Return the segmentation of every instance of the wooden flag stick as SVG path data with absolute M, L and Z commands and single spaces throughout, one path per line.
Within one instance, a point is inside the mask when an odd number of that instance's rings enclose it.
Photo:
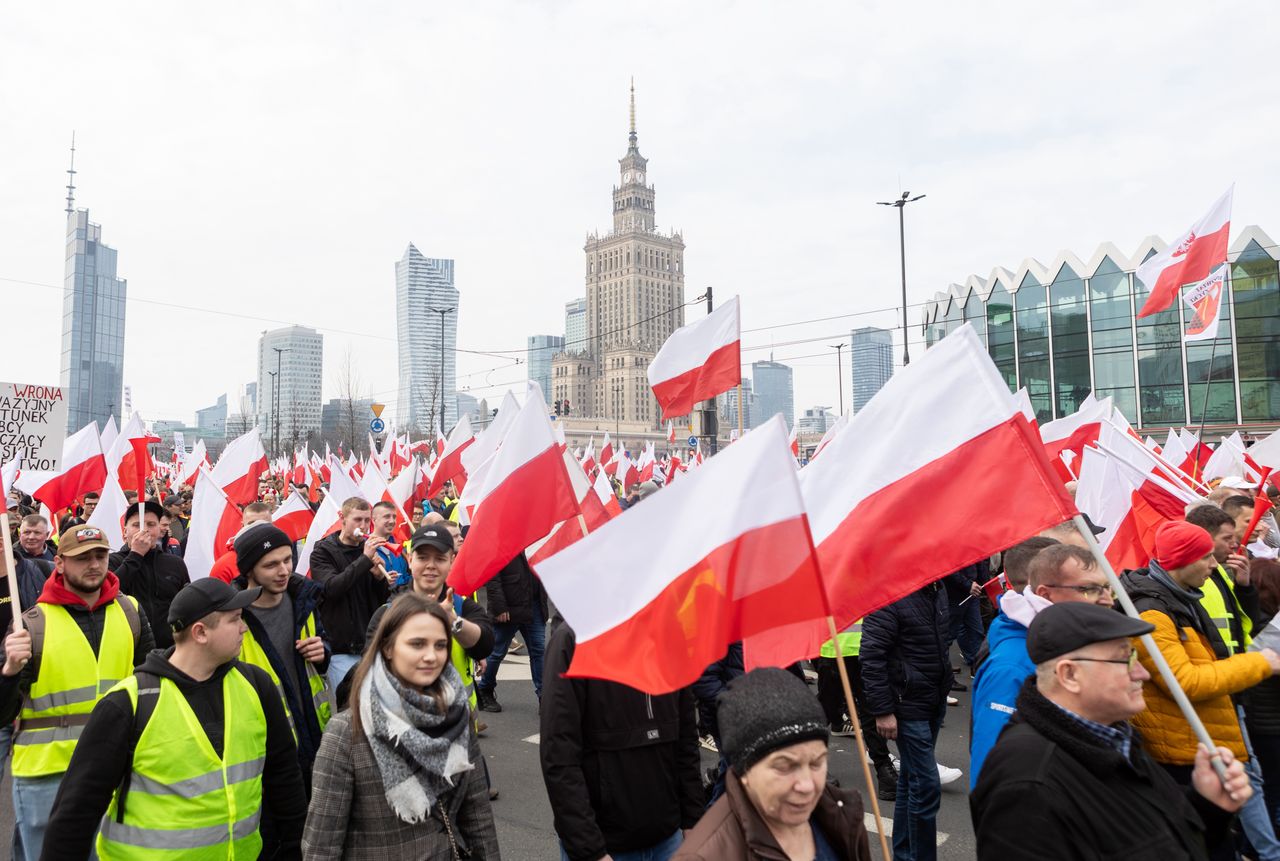
M 884 824 L 879 807 L 877 789 L 872 778 L 867 751 L 859 720 L 841 645 L 833 616 L 828 615 L 827 619 L 829 631 L 836 650 L 837 665 L 851 722 L 853 726 L 858 750 L 858 754 L 867 786 L 883 856 L 886 861 L 891 861 L 892 857 L 885 832 Z
M 14 632 L 23 630 L 23 625 L 21 617 L 22 609 L 20 605 L 18 582 L 14 560 L 9 518 L 6 498 L 4 511 L 0 511 L 0 531 L 3 535 L 2 541 L 5 570 L 9 586 L 10 593 Z

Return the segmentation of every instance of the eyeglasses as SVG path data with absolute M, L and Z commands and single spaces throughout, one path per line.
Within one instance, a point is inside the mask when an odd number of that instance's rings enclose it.
M 1049 588 L 1065 589 L 1074 591 L 1080 594 L 1087 599 L 1091 600 L 1095 600 L 1105 595 L 1113 595 L 1112 588 L 1108 585 L 1099 585 L 1095 584 L 1081 585 L 1047 584 L 1042 584 Z
M 1079 656 L 1067 658 L 1069 660 L 1101 663 L 1124 664 L 1128 664 L 1128 669 L 1131 673 L 1138 662 L 1138 652 L 1135 650 L 1131 650 L 1128 658 L 1124 659 L 1103 659 Z

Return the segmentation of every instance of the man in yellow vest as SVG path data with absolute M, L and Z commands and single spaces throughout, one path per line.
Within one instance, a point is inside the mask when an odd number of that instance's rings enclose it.
M 1238 545 L 1235 520 L 1230 513 L 1215 505 L 1208 503 L 1192 507 L 1185 517 L 1186 521 L 1202 528 L 1214 539 L 1214 564 L 1202 589 L 1201 605 L 1211 619 L 1230 655 L 1247 650 L 1254 624 L 1261 616 L 1258 593 L 1251 583 L 1249 558 Z
M 233 583 L 238 589 L 260 588 L 259 597 L 245 609 L 243 618 L 247 628 L 239 658 L 268 672 L 279 691 L 294 729 L 304 781 L 309 786 L 312 767 L 331 709 L 325 675 L 330 655 L 316 609 L 324 591 L 318 584 L 293 572 L 292 543 L 287 534 L 269 522 L 259 522 L 238 534 L 234 546 L 240 576 Z
M 150 654 L 134 675 L 114 687 L 95 707 L 56 799 L 44 848 L 43 859 L 84 859 L 96 847 L 98 858 L 137 861 L 254 861 L 262 849 L 259 820 L 269 816 L 278 828 L 278 859 L 298 859 L 307 803 L 292 731 L 279 694 L 266 670 L 238 661 L 244 628 L 242 610 L 260 596 L 257 587 L 238 593 L 231 585 L 205 577 L 183 588 L 170 605 L 168 619 L 176 645 Z
M 4 663 L 0 675 L 0 722 L 9 723 L 19 718 L 13 742 L 13 792 L 16 827 L 26 861 L 40 858 L 54 801 L 95 703 L 120 680 L 128 676 L 154 646 L 152 631 L 134 599 L 120 594 L 117 576 L 108 572 L 109 543 L 100 528 L 82 524 L 70 527 L 61 535 L 54 571 L 46 582 L 38 602 L 22 614 L 23 630 L 8 634 L 4 642 Z

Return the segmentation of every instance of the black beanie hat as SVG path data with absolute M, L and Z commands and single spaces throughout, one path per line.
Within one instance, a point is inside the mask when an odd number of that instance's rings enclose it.
M 789 672 L 780 668 L 764 667 L 754 670 L 732 681 L 718 700 L 717 720 L 721 735 L 721 751 L 739 776 L 744 774 L 750 767 L 775 750 L 809 740 L 829 741 L 830 731 L 822 708 L 805 683 Z
M 259 560 L 270 551 L 282 547 L 292 547 L 292 541 L 283 531 L 269 522 L 259 522 L 242 531 L 234 540 L 234 548 L 238 570 L 242 575 L 250 572 Z

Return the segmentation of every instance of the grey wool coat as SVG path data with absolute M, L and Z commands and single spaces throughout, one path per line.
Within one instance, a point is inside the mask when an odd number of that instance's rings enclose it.
M 474 769 L 460 777 L 464 781 L 456 791 L 467 793 L 450 825 L 459 850 L 455 855 L 440 807 L 448 807 L 448 799 L 441 799 L 425 822 L 410 825 L 397 817 L 388 803 L 371 748 L 362 733 L 353 741 L 349 710 L 333 716 L 324 733 L 313 769 L 313 790 L 302 840 L 302 853 L 305 861 L 385 861 L 392 858 L 421 859 L 425 861 L 501 861 L 478 744 L 473 733 L 470 738 L 470 754 Z

